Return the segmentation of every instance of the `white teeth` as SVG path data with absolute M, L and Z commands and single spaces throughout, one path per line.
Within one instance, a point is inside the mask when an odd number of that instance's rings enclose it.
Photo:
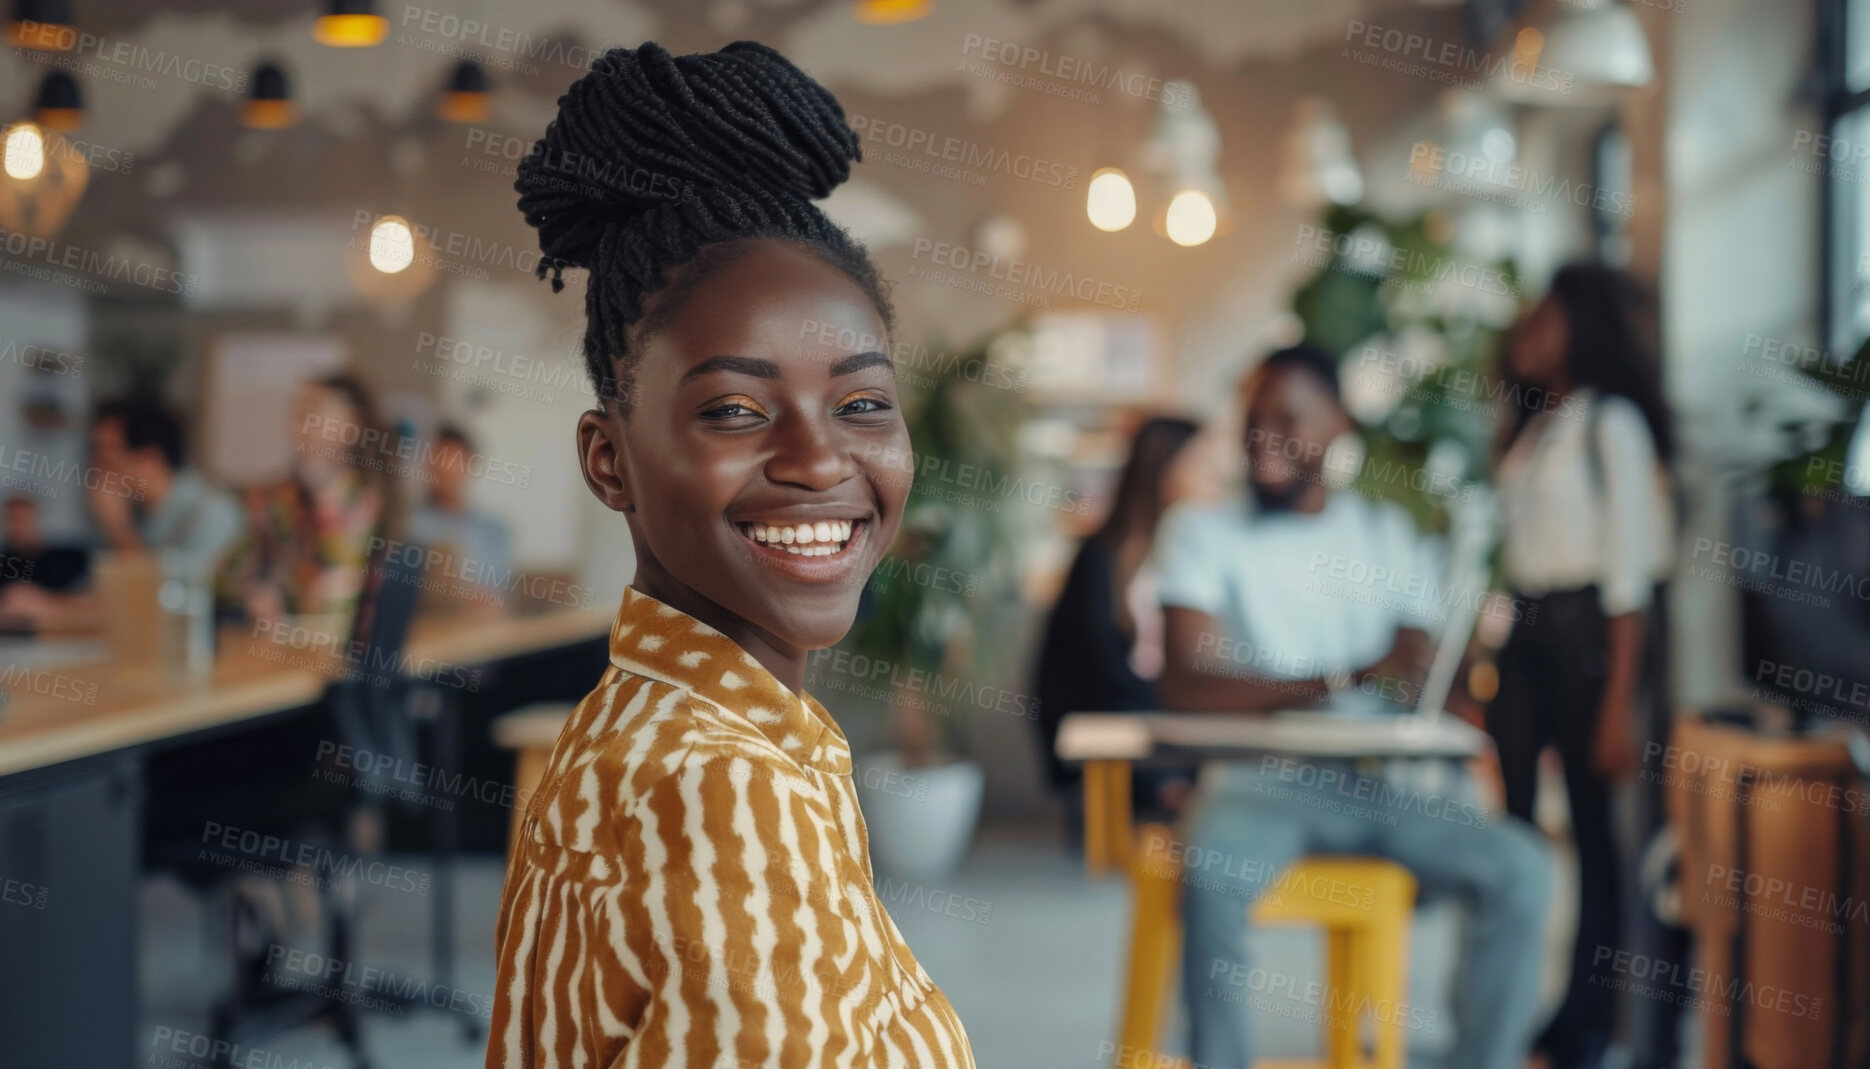
M 747 524 L 745 529 L 749 538 L 757 542 L 785 548 L 792 555 L 811 556 L 828 556 L 841 552 L 854 536 L 855 521 L 821 521 L 784 527 L 754 523 Z

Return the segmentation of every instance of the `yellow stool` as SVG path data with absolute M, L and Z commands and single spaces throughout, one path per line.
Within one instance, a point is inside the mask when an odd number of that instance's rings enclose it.
M 1261 926 L 1320 926 L 1326 931 L 1327 976 L 1323 1016 L 1326 1057 L 1322 1062 L 1256 1060 L 1260 1069 L 1404 1069 L 1406 1041 L 1403 1004 L 1406 986 L 1406 953 L 1417 884 L 1409 872 L 1393 862 L 1371 858 L 1316 857 L 1304 859 L 1276 878 L 1273 888 L 1253 905 L 1252 921 Z M 1119 1055 L 1121 1065 L 1168 1065 L 1157 1053 L 1165 992 L 1173 988 L 1181 941 L 1179 906 L 1180 869 L 1170 829 L 1157 823 L 1143 826 L 1133 868 L 1134 914 Z M 1375 1032 L 1367 1055 L 1361 1033 L 1367 1019 Z

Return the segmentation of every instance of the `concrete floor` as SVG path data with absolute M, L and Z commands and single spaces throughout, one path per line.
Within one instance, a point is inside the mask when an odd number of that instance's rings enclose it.
M 937 884 L 879 883 L 879 891 L 924 965 L 958 1008 L 983 1069 L 1092 1069 L 1110 1066 L 1129 918 L 1128 890 L 1119 880 L 1092 881 L 1061 843 L 1055 824 L 985 828 L 961 871 Z M 143 903 L 144 1039 L 151 1042 L 151 1063 L 183 1067 L 201 1063 L 173 1052 L 176 1035 L 206 1032 L 211 993 L 221 988 L 224 920 L 205 932 L 208 913 L 176 885 L 158 880 L 145 888 Z M 470 1013 L 410 1010 L 403 1014 L 377 1011 L 364 1015 L 365 1044 L 375 1066 L 414 1069 L 481 1066 L 484 1038 L 469 1031 L 476 1022 Z M 429 979 L 427 898 L 366 887 L 354 958 L 404 975 Z M 478 1004 L 493 988 L 491 941 L 501 873 L 496 859 L 477 856 L 461 863 L 457 917 L 459 1002 Z M 1453 910 L 1429 908 L 1419 916 L 1411 960 L 1411 1002 L 1447 1021 L 1444 995 L 1457 919 Z M 1314 1054 L 1318 1031 L 1301 1004 L 1273 996 L 1258 1017 L 1256 1045 L 1266 1057 Z M 255 1044 L 265 1056 L 252 1064 L 341 1069 L 350 1063 L 329 1027 L 312 1025 Z M 1300 986 L 1320 977 L 1319 941 L 1309 932 L 1283 931 L 1256 934 L 1255 961 L 1274 962 Z M 1430 1065 L 1448 1037 L 1445 1026 L 1436 1033 L 1411 1036 L 1411 1065 Z M 936 889 L 976 905 L 943 913 Z M 1555 944 L 1570 922 L 1555 917 Z

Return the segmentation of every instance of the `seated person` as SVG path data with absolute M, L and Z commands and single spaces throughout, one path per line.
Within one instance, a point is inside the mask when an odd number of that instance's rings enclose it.
M 223 600 L 237 603 L 251 621 L 275 621 L 293 616 L 342 640 L 347 638 L 374 559 L 381 557 L 396 517 L 395 439 L 384 430 L 370 391 L 352 375 L 334 374 L 300 384 L 294 398 L 294 442 L 291 476 L 282 482 L 247 488 L 245 537 L 232 550 L 221 574 Z
M 38 500 L 21 494 L 7 499 L 4 507 L 3 526 L 0 530 L 0 590 L 13 583 L 29 583 L 44 590 L 56 593 L 71 590 L 84 582 L 88 566 L 88 553 L 80 547 L 49 545 L 43 537 Z
M 453 424 L 443 424 L 437 431 L 426 473 L 428 499 L 414 512 L 409 525 L 409 538 L 430 550 L 448 554 L 447 574 L 479 589 L 457 591 L 457 600 L 504 608 L 506 594 L 512 585 L 510 535 L 505 521 L 468 503 L 466 490 L 473 447 L 465 433 Z
M 1037 673 L 1041 743 L 1050 782 L 1057 788 L 1071 788 L 1078 780 L 1078 768 L 1060 761 L 1053 751 L 1062 717 L 1073 712 L 1157 710 L 1155 682 L 1162 664 L 1161 610 L 1156 599 L 1151 559 L 1160 518 L 1172 503 L 1193 496 L 1204 496 L 1205 484 L 1216 480 L 1203 466 L 1208 450 L 1189 447 L 1199 433 L 1198 425 L 1186 419 L 1153 418 L 1137 430 L 1128 459 L 1117 480 L 1111 511 L 1103 525 L 1081 544 L 1049 619 L 1042 643 Z M 1191 782 L 1185 770 L 1138 770 L 1134 798 L 1140 808 L 1177 810 Z
M 241 533 L 241 512 L 236 501 L 184 463 L 184 430 L 177 416 L 159 401 L 126 398 L 100 405 L 93 418 L 91 462 L 102 477 L 95 479 L 87 501 L 107 550 L 123 556 L 150 554 L 158 558 L 164 575 L 199 582 L 209 582 L 220 560 Z M 39 627 L 50 629 L 94 629 L 102 625 L 106 609 L 96 592 L 53 593 L 36 584 L 9 589 L 0 595 L 0 614 L 24 618 Z
M 1347 691 L 1384 693 L 1412 705 L 1428 660 L 1427 606 L 1404 577 L 1423 573 L 1414 525 L 1399 508 L 1328 488 L 1322 477 L 1326 447 L 1353 427 L 1339 400 L 1335 359 L 1318 349 L 1302 346 L 1273 353 L 1243 381 L 1249 499 L 1177 509 L 1165 520 L 1159 574 L 1168 656 L 1158 689 L 1165 708 L 1199 711 L 1265 712 L 1323 703 Z M 1429 799 L 1402 780 L 1405 770 L 1368 771 L 1347 760 L 1270 760 L 1211 764 L 1203 769 L 1187 827 L 1187 850 L 1223 860 L 1181 888 L 1185 928 L 1183 980 L 1195 1064 L 1236 1069 L 1250 1063 L 1249 1016 L 1254 1001 L 1215 977 L 1246 976 L 1247 902 L 1276 882 L 1281 870 L 1311 853 L 1365 855 L 1393 859 L 1413 872 L 1425 893 L 1453 896 L 1466 906 L 1458 975 L 1451 994 L 1456 1036 L 1448 1064 L 1466 1069 L 1520 1069 L 1531 1037 L 1553 869 L 1547 849 L 1532 827 L 1483 813 L 1455 795 L 1471 786 L 1462 774 L 1441 798 Z M 1347 574 L 1400 577 L 1367 589 L 1332 590 L 1330 561 L 1348 561 Z

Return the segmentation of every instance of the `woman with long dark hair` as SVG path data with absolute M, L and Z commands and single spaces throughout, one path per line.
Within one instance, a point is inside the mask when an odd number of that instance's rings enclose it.
M 1616 989 L 1607 976 L 1592 976 L 1605 947 L 1622 947 L 1621 857 L 1613 832 L 1611 789 L 1636 771 L 1639 740 L 1654 729 L 1648 709 L 1661 688 L 1661 585 L 1669 570 L 1673 521 L 1667 470 L 1675 442 L 1654 351 L 1647 339 L 1646 301 L 1630 280 L 1605 265 L 1575 263 L 1556 272 L 1549 294 L 1514 326 L 1506 346 L 1502 398 L 1511 406 L 1502 420 L 1496 465 L 1505 521 L 1503 560 L 1506 581 L 1523 609 L 1500 657 L 1500 689 L 1488 712 L 1488 726 L 1498 750 L 1509 812 L 1531 820 L 1540 753 L 1556 747 L 1562 761 L 1580 875 L 1579 923 L 1566 999 L 1539 1043 L 1555 1069 L 1601 1065 L 1615 1024 Z
M 1183 498 L 1203 493 L 1202 452 L 1188 448 L 1200 432 L 1197 424 L 1184 418 L 1158 417 L 1147 420 L 1135 433 L 1130 454 L 1117 480 L 1111 510 L 1103 525 L 1081 545 L 1050 617 L 1041 648 L 1037 676 L 1042 746 L 1050 780 L 1056 788 L 1067 789 L 1075 782 L 1078 770 L 1059 761 L 1052 750 L 1062 718 L 1072 712 L 1156 709 L 1155 677 L 1160 673 L 1162 650 L 1160 611 L 1150 587 L 1148 566 L 1159 522 L 1170 505 Z M 1140 775 L 1136 793 L 1137 801 L 1159 808 L 1171 808 L 1190 780 L 1189 775 Z
M 280 483 L 250 488 L 245 496 L 249 530 L 224 567 L 225 580 L 248 616 L 273 621 L 288 616 L 312 619 L 342 640 L 346 637 L 366 586 L 371 559 L 392 536 L 399 519 L 395 451 L 368 389 L 357 378 L 340 372 L 302 383 L 294 396 L 292 477 Z

